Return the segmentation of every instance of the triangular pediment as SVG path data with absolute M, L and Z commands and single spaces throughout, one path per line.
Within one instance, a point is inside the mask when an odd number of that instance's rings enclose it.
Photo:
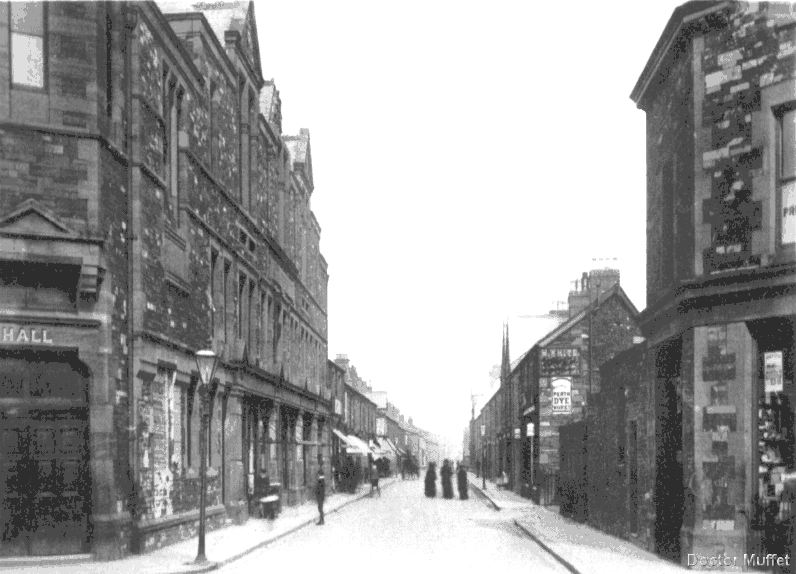
M 0 232 L 28 235 L 34 235 L 50 237 L 75 237 L 76 233 L 60 220 L 57 216 L 34 200 L 26 200 L 11 213 L 0 218 Z

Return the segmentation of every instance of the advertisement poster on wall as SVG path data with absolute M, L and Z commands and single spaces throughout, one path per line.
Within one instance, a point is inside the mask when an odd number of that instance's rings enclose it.
M 781 351 L 767 352 L 764 355 L 764 371 L 765 393 L 779 392 L 783 392 L 783 355 Z
M 796 182 L 790 182 L 782 187 L 781 234 L 781 242 L 783 245 L 796 243 Z
M 554 415 L 559 414 L 571 414 L 571 380 L 567 378 L 559 378 L 552 381 L 551 385 L 553 393 L 552 396 L 552 412 Z
M 541 376 L 567 376 L 579 374 L 580 362 L 580 351 L 576 348 L 542 348 L 540 354 L 540 362 Z

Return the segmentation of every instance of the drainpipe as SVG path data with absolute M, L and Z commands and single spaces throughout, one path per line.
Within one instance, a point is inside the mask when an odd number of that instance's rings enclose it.
M 131 519 L 135 521 L 136 499 L 135 474 L 137 455 L 137 445 L 135 409 L 136 404 L 135 393 L 134 340 L 135 333 L 134 318 L 134 242 L 136 238 L 134 233 L 133 164 L 133 132 L 134 128 L 133 113 L 133 51 L 134 34 L 138 19 L 137 9 L 132 2 L 126 2 L 123 9 L 125 30 L 125 75 L 127 83 L 125 89 L 125 109 L 126 127 L 124 135 L 127 146 L 127 216 L 126 251 L 128 267 L 128 285 L 126 302 L 127 308 L 127 383 L 128 409 L 128 466 L 129 494 L 128 507 L 131 511 Z

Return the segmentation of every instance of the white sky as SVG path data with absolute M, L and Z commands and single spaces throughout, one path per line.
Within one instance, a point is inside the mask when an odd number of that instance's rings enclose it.
M 322 228 L 321 249 L 329 265 L 329 357 L 346 352 L 360 374 L 421 426 L 459 443 L 470 414 L 470 391 L 488 396 L 490 368 L 500 362 L 502 322 L 509 320 L 511 356 L 514 360 L 555 324 L 520 316 L 543 314 L 566 297 L 572 281 L 594 265 L 592 258 L 616 257 L 625 290 L 640 310 L 645 302 L 645 114 L 628 98 L 677 2 L 541 2 L 498 0 L 406 0 L 399 2 L 364 0 L 292 0 L 283 2 L 257 2 L 256 13 L 264 77 L 275 79 L 282 98 L 285 134 L 310 128 L 315 188 L 312 206 Z

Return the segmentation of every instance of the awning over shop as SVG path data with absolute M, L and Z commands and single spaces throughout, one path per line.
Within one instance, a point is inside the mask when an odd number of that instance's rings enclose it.
M 348 435 L 347 438 L 351 447 L 358 452 L 355 453 L 347 448 L 347 452 L 354 454 L 361 454 L 363 455 L 372 454 L 372 452 L 368 445 L 363 441 L 354 435 Z
M 386 447 L 385 440 L 386 439 L 382 438 L 381 445 L 375 441 L 368 441 L 371 443 L 369 445 L 371 450 L 377 458 L 385 457 L 389 457 L 393 455 L 393 453 L 390 449 Z
M 344 447 L 347 454 L 367 456 L 372 451 L 368 448 L 367 444 L 357 437 L 353 435 L 347 435 L 341 432 L 336 429 L 332 429 L 333 433 L 344 443 Z
M 348 444 L 348 439 L 347 435 L 346 435 L 340 431 L 334 428 L 333 427 L 332 431 L 337 437 L 345 443 Z
M 386 443 L 387 448 L 391 450 L 395 455 L 401 455 L 400 449 L 388 438 L 384 438 L 382 442 Z

